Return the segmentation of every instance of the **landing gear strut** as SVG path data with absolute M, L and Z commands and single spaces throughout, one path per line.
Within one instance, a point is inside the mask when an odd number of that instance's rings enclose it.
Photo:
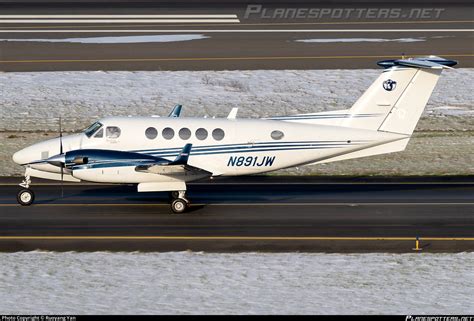
M 29 175 L 25 175 L 25 177 L 22 183 L 18 184 L 23 188 L 18 192 L 17 197 L 17 201 L 20 205 L 24 206 L 28 206 L 32 204 L 34 201 L 35 196 L 33 192 L 29 187 L 31 183 L 31 180 Z
M 179 214 L 183 213 L 189 208 L 190 204 L 189 200 L 187 199 L 185 195 L 185 191 L 174 191 L 170 193 L 171 203 L 171 208 L 174 213 Z

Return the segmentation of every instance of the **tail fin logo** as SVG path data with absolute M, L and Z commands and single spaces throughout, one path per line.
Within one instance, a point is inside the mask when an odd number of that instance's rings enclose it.
M 393 91 L 396 87 L 396 81 L 390 79 L 383 81 L 383 88 L 387 91 Z

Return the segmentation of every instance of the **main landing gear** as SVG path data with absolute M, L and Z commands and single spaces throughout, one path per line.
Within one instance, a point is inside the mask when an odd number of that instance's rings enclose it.
M 29 188 L 31 181 L 30 176 L 26 176 L 21 184 L 18 184 L 23 188 L 18 192 L 17 197 L 17 201 L 20 205 L 24 206 L 28 206 L 32 204 L 34 201 L 35 196 L 33 191 Z
M 171 208 L 174 213 L 179 214 L 183 213 L 188 209 L 190 205 L 190 201 L 186 198 L 185 193 L 185 191 L 172 191 L 174 192 L 170 192 L 170 196 Z

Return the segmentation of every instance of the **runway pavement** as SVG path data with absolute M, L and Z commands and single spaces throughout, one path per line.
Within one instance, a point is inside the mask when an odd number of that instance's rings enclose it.
M 474 67 L 473 7 L 465 5 L 435 7 L 443 10 L 439 15 L 426 18 L 372 19 L 366 15 L 335 19 L 323 16 L 318 18 L 271 18 L 276 8 L 265 4 L 266 14 L 246 14 L 247 7 L 243 5 L 171 6 L 148 5 L 96 6 L 79 6 L 3 6 L 0 21 L 0 70 L 9 71 L 98 70 L 212 70 L 235 69 L 291 69 L 376 68 L 375 62 L 380 59 L 398 58 L 402 55 L 419 55 L 434 54 L 458 60 L 460 67 Z M 172 35 L 202 35 L 203 39 L 182 41 L 173 40 Z M 166 40 L 136 40 L 141 36 L 161 36 L 172 36 Z M 408 16 L 412 7 L 403 7 Z M 322 7 L 306 4 L 302 7 Z M 359 4 L 349 8 L 361 9 Z M 118 37 L 109 44 L 110 37 Z M 99 43 L 80 43 L 94 41 Z
M 36 194 L 36 203 L 28 208 L 16 204 L 17 178 L 1 179 L 0 184 L 0 251 L 12 251 L 41 249 L 67 251 L 91 251 L 100 250 L 123 251 L 182 251 L 186 250 L 220 252 L 247 251 L 370 252 L 411 252 L 416 245 L 415 238 L 420 237 L 419 245 L 423 252 L 473 251 L 474 247 L 474 178 L 352 179 L 297 177 L 260 177 L 218 179 L 190 184 L 188 194 L 193 203 L 190 213 L 178 215 L 170 213 L 166 193 L 137 193 L 134 186 L 117 186 L 65 184 L 62 199 L 59 185 L 35 181 L 32 187 Z

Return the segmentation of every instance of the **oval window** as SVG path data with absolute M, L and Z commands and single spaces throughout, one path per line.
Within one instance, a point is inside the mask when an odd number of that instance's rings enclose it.
M 165 139 L 169 140 L 173 138 L 174 136 L 174 130 L 172 128 L 166 127 L 168 128 L 164 128 L 162 132 L 162 135 Z
M 283 138 L 284 137 L 284 133 L 278 130 L 274 130 L 271 134 L 271 138 L 275 140 L 279 140 Z
M 201 140 L 205 140 L 208 136 L 208 134 L 207 130 L 203 128 L 200 128 L 196 130 L 196 135 L 197 139 Z
M 189 139 L 191 135 L 191 131 L 187 128 L 184 128 L 180 129 L 179 133 L 179 137 L 184 140 L 185 140 Z
M 157 129 L 153 127 L 150 127 L 146 129 L 145 134 L 148 139 L 154 139 L 156 138 L 158 134 Z
M 223 139 L 225 135 L 224 131 L 222 129 L 218 128 L 213 130 L 212 135 L 214 139 L 219 141 Z

